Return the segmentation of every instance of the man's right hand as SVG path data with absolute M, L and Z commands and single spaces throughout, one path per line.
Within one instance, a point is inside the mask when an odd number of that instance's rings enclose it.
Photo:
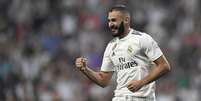
M 86 58 L 80 57 L 78 58 L 76 58 L 75 64 L 77 68 L 81 71 L 85 71 L 87 67 L 87 62 Z
M 78 69 L 91 80 L 95 83 L 102 87 L 106 87 L 108 85 L 113 73 L 112 71 L 110 72 L 111 71 L 107 72 L 98 72 L 94 71 L 88 67 L 87 63 L 87 59 L 82 57 L 78 57 L 80 58 L 76 58 L 75 63 L 77 69 Z

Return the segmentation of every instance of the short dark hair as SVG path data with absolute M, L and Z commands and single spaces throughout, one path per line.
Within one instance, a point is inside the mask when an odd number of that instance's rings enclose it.
M 119 5 L 115 5 L 112 7 L 111 8 L 109 11 L 110 12 L 115 11 L 119 11 L 123 13 L 123 14 L 127 14 L 130 15 L 130 13 L 128 9 L 125 5 L 121 4 L 117 4 Z

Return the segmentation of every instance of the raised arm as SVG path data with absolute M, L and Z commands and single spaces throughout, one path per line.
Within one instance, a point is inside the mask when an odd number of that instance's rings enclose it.
M 113 73 L 112 71 L 110 72 L 104 72 L 100 71 L 98 72 L 94 71 L 87 66 L 87 64 L 86 59 L 85 59 L 81 57 L 79 58 L 77 58 L 75 62 L 76 67 L 85 75 L 92 81 L 98 85 L 102 87 L 106 87 L 109 83 L 112 77 Z

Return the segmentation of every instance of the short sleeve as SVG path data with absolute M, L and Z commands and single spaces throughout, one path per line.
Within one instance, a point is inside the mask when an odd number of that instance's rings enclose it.
M 156 41 L 149 35 L 148 34 L 144 34 L 140 41 L 141 45 L 142 49 L 143 47 L 144 52 L 148 58 L 152 61 L 156 60 L 157 59 L 161 56 L 162 56 L 163 53 L 162 52 Z
M 114 66 L 110 57 L 110 45 L 108 45 L 105 50 L 102 62 L 101 71 L 115 71 Z

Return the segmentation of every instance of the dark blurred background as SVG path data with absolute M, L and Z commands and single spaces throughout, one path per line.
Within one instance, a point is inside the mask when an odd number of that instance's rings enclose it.
M 88 58 L 88 63 L 95 70 L 99 70 L 101 65 L 103 53 L 107 43 L 112 39 L 111 35 L 108 31 L 107 24 L 107 12 L 110 7 L 115 4 L 123 4 L 127 5 L 132 14 L 132 27 L 137 30 L 149 33 L 159 44 L 159 45 L 170 62 L 173 69 L 171 73 L 157 81 L 157 97 L 158 101 L 201 101 L 200 93 L 201 94 L 201 0 L 114 0 L 0 0 L 0 101 L 111 101 L 115 84 L 115 79 L 112 80 L 110 86 L 106 88 L 101 88 L 92 83 L 88 79 L 75 69 L 74 62 L 75 58 L 81 56 Z

